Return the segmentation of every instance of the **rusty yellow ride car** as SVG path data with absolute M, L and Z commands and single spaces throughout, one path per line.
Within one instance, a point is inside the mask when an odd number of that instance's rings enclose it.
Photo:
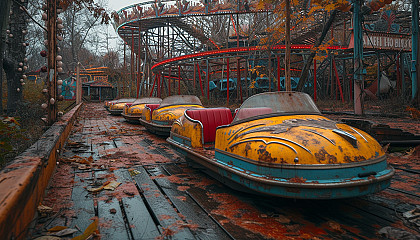
M 140 98 L 135 101 L 132 103 L 126 103 L 121 114 L 127 121 L 134 123 L 139 123 L 139 120 L 141 117 L 142 112 L 146 105 L 147 104 L 159 104 L 163 101 L 162 100 L 161 98 L 149 97 L 143 97 L 145 98 Z
M 132 103 L 137 99 L 135 98 L 123 98 L 111 103 L 108 108 L 107 110 L 113 115 L 121 115 L 121 114 L 126 103 Z
M 373 137 L 362 131 L 342 123 L 330 120 L 322 115 L 309 95 L 298 92 L 271 92 L 251 96 L 241 106 L 233 119 L 229 109 L 225 108 L 201 109 L 189 109 L 173 124 L 168 142 L 189 158 L 203 166 L 206 172 L 236 189 L 259 194 L 300 199 L 332 199 L 354 197 L 377 192 L 388 187 L 395 170 L 388 165 L 385 153 L 381 146 Z
M 191 95 L 173 95 L 175 96 L 170 96 L 162 100 L 161 104 L 147 104 L 143 110 L 141 119 L 139 119 L 140 123 L 148 130 L 153 133 L 160 135 L 169 136 L 172 124 L 176 120 L 183 115 L 186 109 L 203 108 L 202 104 L 198 97 Z

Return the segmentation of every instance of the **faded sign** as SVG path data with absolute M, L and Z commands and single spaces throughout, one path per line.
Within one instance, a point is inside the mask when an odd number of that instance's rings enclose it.
M 363 48 L 380 49 L 384 49 L 400 51 L 400 50 L 411 51 L 412 41 L 410 35 L 400 34 L 393 34 L 377 33 L 369 32 L 363 34 Z M 354 48 L 354 37 L 352 32 L 349 48 Z

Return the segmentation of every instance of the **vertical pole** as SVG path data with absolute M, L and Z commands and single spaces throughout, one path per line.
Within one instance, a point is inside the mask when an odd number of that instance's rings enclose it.
M 48 0 L 48 22 L 47 26 L 48 30 L 47 36 L 48 46 L 48 90 L 49 88 L 48 95 L 48 117 L 47 119 L 48 125 L 52 125 L 56 121 L 57 117 L 57 107 L 56 103 L 57 99 L 57 69 L 56 64 L 57 48 L 56 27 L 57 11 L 57 7 L 56 0 Z
M 130 81 L 130 85 L 129 83 L 130 89 L 130 95 L 128 96 L 132 97 L 132 92 L 133 88 L 132 85 L 134 81 L 135 77 L 134 74 L 135 69 L 134 71 L 134 31 L 132 28 L 131 33 L 131 50 L 130 73 L 131 74 Z
M 404 60 L 406 55 L 404 54 L 406 53 L 401 53 L 400 59 L 401 73 L 401 98 L 404 99 L 405 91 L 405 71 Z
M 314 86 L 313 84 L 314 92 L 314 101 L 317 101 L 317 64 L 315 58 L 314 60 L 314 84 L 313 82 Z
M 412 64 L 411 68 L 412 90 L 412 97 L 413 101 L 414 99 L 418 93 L 418 72 L 417 74 L 418 66 L 418 55 L 419 39 L 418 41 L 419 35 L 419 1 L 417 0 L 412 0 L 412 10 L 411 8 L 412 14 Z
M 180 66 L 178 66 L 178 95 L 181 95 L 181 91 L 180 87 L 181 83 L 181 73 Z
M 332 57 L 332 61 L 335 75 L 337 84 L 339 90 L 342 103 L 344 103 L 344 98 L 342 89 L 337 69 L 335 59 L 336 58 Z
M 168 76 L 169 74 L 168 79 L 168 96 L 171 96 L 171 67 L 169 67 L 169 71 Z
M 82 85 L 80 77 L 80 62 L 78 62 L 76 68 L 76 104 L 78 104 L 82 102 Z
M 354 70 L 355 68 L 354 77 L 354 111 L 355 115 L 363 115 L 364 111 L 363 106 L 364 105 L 363 100 L 363 92 L 364 86 L 362 73 L 363 67 L 362 63 L 363 57 L 363 46 L 362 33 L 361 16 L 360 12 L 361 8 L 361 0 L 353 0 L 353 14 L 354 48 Z
M 210 60 L 206 59 L 206 72 L 207 88 L 207 99 L 209 99 L 209 61 Z
M 249 94 L 249 84 L 250 84 L 248 80 L 248 72 L 249 62 L 248 58 L 246 58 L 245 63 L 245 83 L 246 89 L 245 93 L 246 93 L 245 97 L 247 98 Z
M 140 82 L 142 77 L 141 70 L 141 29 L 140 20 L 139 22 L 139 34 L 138 38 L 139 38 L 137 54 L 138 60 L 137 59 L 138 64 L 137 73 L 137 93 L 136 95 L 138 99 L 140 96 Z
M 125 86 L 126 72 L 126 43 L 124 42 L 123 60 L 123 73 L 122 80 L 123 78 L 122 91 L 122 95 L 119 97 L 124 97 Z
M 158 73 L 157 76 L 157 93 L 159 98 L 161 98 L 161 85 L 164 85 L 162 84 L 161 83 L 161 73 Z
M 291 91 L 291 85 L 290 66 L 291 51 L 290 32 L 290 0 L 286 0 L 286 6 L 285 4 L 286 12 L 286 34 L 285 43 L 286 47 L 285 60 L 285 85 L 286 91 Z
M 238 82 L 237 80 L 239 87 L 239 93 L 241 104 L 243 101 L 242 90 L 241 75 L 240 60 L 240 58 L 238 58 L 237 61 L 237 76 Z
M 398 53 L 395 58 L 396 58 L 395 63 L 396 61 L 396 71 L 397 87 L 397 94 L 400 94 L 401 92 L 401 82 L 400 65 L 400 56 Z
M 193 87 L 195 90 L 196 84 L 196 64 L 194 59 L 193 67 L 194 65 L 193 74 Z
M 376 94 L 379 98 L 380 94 L 381 78 L 380 63 L 380 54 L 378 51 L 376 55 L 377 57 L 377 80 L 378 78 L 377 83 L 377 92 Z
M 153 96 L 153 93 L 157 78 L 157 74 L 156 73 L 155 77 L 152 87 L 151 91 L 150 92 L 150 96 L 149 94 L 150 97 Z
M 197 63 L 197 69 L 199 77 L 200 87 L 202 96 L 204 97 L 204 92 L 202 83 L 201 74 L 200 70 L 199 63 Z
M 230 73 L 229 68 L 229 58 L 227 58 L 227 107 L 229 104 L 229 94 L 230 96 L 229 89 L 229 71 Z
M 280 91 L 280 70 L 281 72 L 280 65 L 280 57 L 281 56 L 277 55 L 277 91 Z

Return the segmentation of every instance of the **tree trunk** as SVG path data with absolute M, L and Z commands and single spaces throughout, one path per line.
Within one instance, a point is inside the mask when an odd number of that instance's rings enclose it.
M 297 91 L 302 91 L 304 86 L 307 81 L 309 70 L 312 64 L 313 58 L 314 58 L 316 54 L 315 52 L 311 52 L 311 53 L 308 58 L 302 71 L 299 82 L 297 87 Z M 333 10 L 331 13 L 330 17 L 325 25 L 324 25 L 322 33 L 320 37 L 314 46 L 315 47 L 319 47 L 322 43 L 331 26 L 334 21 L 335 17 L 337 13 L 337 10 Z
M 23 67 L 26 50 L 26 46 L 24 46 L 25 40 L 25 35 L 22 30 L 26 30 L 27 25 L 26 20 L 27 17 L 25 13 L 20 7 L 22 6 L 27 7 L 27 0 L 21 5 L 13 0 L 11 10 L 12 8 L 13 16 L 10 20 L 10 33 L 14 36 L 12 37 L 9 36 L 9 43 L 7 47 L 7 52 L 6 56 L 3 61 L 3 67 L 6 73 L 7 81 L 7 90 L 8 94 L 7 107 L 7 115 L 17 115 L 19 110 L 22 103 L 22 90 L 23 86 L 20 80 L 23 79 L 24 65 Z M 18 65 L 22 62 L 22 66 Z M 19 68 L 22 71 L 18 71 Z
M 2 100 L 3 99 L 2 95 L 3 89 L 2 91 L 3 81 L 3 73 L 2 69 L 1 69 L 3 65 L 4 51 L 6 37 L 5 32 L 6 30 L 9 17 L 10 5 L 11 1 L 9 0 L 1 0 L 0 3 L 0 114 L 3 113 L 3 109 Z

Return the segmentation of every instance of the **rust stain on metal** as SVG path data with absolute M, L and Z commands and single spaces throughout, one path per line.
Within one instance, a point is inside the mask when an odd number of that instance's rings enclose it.
M 245 148 L 245 156 L 248 156 L 248 153 L 251 149 L 250 145 L 252 144 L 248 143 L 250 142 L 246 143 Z
M 337 158 L 336 156 L 329 154 L 328 153 L 325 149 L 321 149 L 316 153 L 314 154 L 316 158 L 316 160 L 320 163 L 325 163 L 326 160 L 328 164 L 334 164 L 338 163 Z
M 276 162 L 277 160 L 277 158 L 273 158 L 270 153 L 266 150 L 266 146 L 264 145 L 260 145 L 258 150 L 257 152 L 259 156 L 258 155 L 258 159 L 259 161 L 268 162 Z

